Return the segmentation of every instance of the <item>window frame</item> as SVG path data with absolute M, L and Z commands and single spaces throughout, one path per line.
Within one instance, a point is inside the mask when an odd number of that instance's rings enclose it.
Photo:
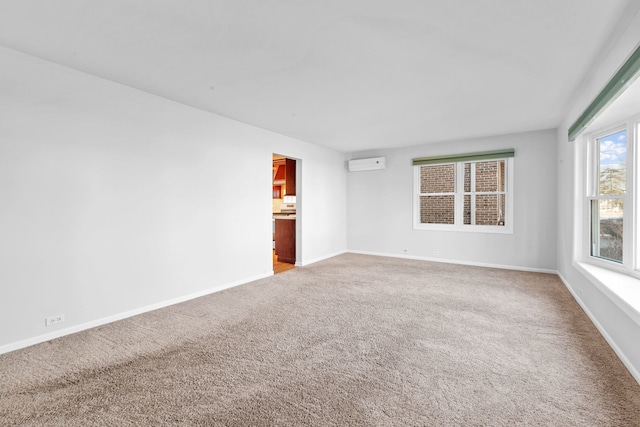
M 583 135 L 584 146 L 581 151 L 584 167 L 582 175 L 582 201 L 581 205 L 582 215 L 582 226 L 581 261 L 599 267 L 626 274 L 640 278 L 640 249 L 638 245 L 640 241 L 637 236 L 639 222 L 637 216 L 639 198 L 637 192 L 640 188 L 638 184 L 639 172 L 638 174 L 639 160 L 638 140 L 640 125 L 640 114 L 635 114 L 613 124 L 592 131 Z M 599 148 L 598 143 L 599 139 L 624 130 L 626 131 L 627 139 L 625 195 L 621 198 L 623 202 L 623 260 L 619 262 L 592 255 L 592 235 L 593 231 L 592 214 L 592 200 L 612 199 L 611 195 L 598 195 Z
M 454 164 L 454 179 L 455 193 L 421 193 L 420 168 L 424 166 L 433 166 L 437 164 L 413 165 L 413 229 L 431 231 L 453 231 L 504 234 L 513 234 L 514 190 L 514 156 L 498 157 L 487 159 L 453 161 L 437 163 L 439 165 Z M 469 194 L 481 195 L 486 194 L 505 194 L 505 226 L 464 224 L 464 196 Z M 505 190 L 493 192 L 476 192 L 475 188 L 470 192 L 464 192 L 464 164 L 469 163 L 480 163 L 490 161 L 505 161 Z M 436 195 L 454 195 L 454 224 L 433 224 L 420 222 L 420 196 Z

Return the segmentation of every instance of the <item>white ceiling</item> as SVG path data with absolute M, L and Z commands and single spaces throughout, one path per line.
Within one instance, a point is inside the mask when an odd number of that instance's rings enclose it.
M 640 10 L 640 0 L 169 0 L 0 0 L 0 44 L 8 47 L 176 101 L 289 136 L 345 152 L 551 128 L 558 125 L 582 79 L 625 17 Z

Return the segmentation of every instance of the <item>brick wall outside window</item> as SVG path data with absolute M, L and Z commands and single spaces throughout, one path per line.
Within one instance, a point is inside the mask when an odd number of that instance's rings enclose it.
M 433 195 L 420 197 L 420 219 L 421 223 L 441 224 L 454 224 L 454 219 L 455 199 L 453 195 Z M 455 164 L 444 164 L 442 165 L 431 165 L 421 167 L 420 172 L 421 193 L 455 193 Z
M 438 195 L 438 193 L 455 193 L 455 164 L 421 166 L 420 171 L 420 192 L 431 194 L 420 196 L 420 222 L 424 224 L 454 224 L 455 200 L 454 195 Z M 463 224 L 471 224 L 471 205 L 472 197 L 475 197 L 475 225 L 504 225 L 505 201 L 505 194 L 465 194 L 463 198 Z M 505 190 L 505 160 L 475 162 L 475 192 L 501 192 Z M 465 193 L 472 193 L 471 163 L 465 163 L 464 168 L 463 187 Z
M 475 165 L 476 170 L 475 183 L 476 185 L 475 192 L 491 192 L 504 191 L 504 161 L 492 161 L 490 162 L 477 162 Z
M 421 169 L 421 193 L 455 193 L 455 164 L 445 164 L 443 165 L 435 165 L 423 166 Z
M 422 196 L 420 199 L 420 215 L 422 223 L 435 224 L 454 224 L 455 199 L 453 195 L 447 195 L 445 196 Z
M 501 160 L 499 161 L 475 162 L 475 192 L 499 192 L 505 190 L 505 162 Z M 493 195 L 475 195 L 475 225 L 504 225 L 505 199 L 504 195 L 498 194 Z M 465 196 L 464 219 L 464 224 L 471 224 L 471 211 L 470 200 L 472 199 Z M 467 178 L 467 166 L 469 166 L 469 176 L 470 174 L 470 164 L 465 164 L 465 183 Z
M 475 225 L 504 225 L 504 218 L 500 215 L 504 215 L 505 203 L 505 196 L 500 194 L 501 195 L 476 195 Z

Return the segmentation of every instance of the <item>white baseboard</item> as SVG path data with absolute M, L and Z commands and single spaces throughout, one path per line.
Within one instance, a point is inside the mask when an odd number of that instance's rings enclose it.
M 618 357 L 629 371 L 636 381 L 640 384 L 640 370 L 635 366 L 631 362 L 625 354 L 602 326 L 595 316 L 590 311 L 580 298 L 569 285 L 565 278 L 558 272 L 558 276 L 572 295 L 573 297 L 587 315 L 591 321 L 596 327 L 600 333 L 614 351 Z
M 507 265 L 484 263 L 478 262 L 454 260 L 438 258 L 425 257 L 417 256 L 413 256 L 402 254 L 384 253 L 352 250 L 348 250 L 349 253 L 368 255 L 390 257 L 397 258 L 418 260 L 454 264 L 474 266 L 521 271 L 534 272 L 553 274 L 557 274 L 556 270 L 545 269 Z
M 61 329 L 53 332 L 40 335 L 34 337 L 0 346 L 0 354 L 6 353 L 61 337 L 99 326 L 158 309 L 207 295 L 226 289 L 275 275 L 273 271 L 270 272 L 237 281 L 216 286 L 207 290 L 183 296 L 110 316 Z M 295 266 L 306 266 L 327 259 L 346 253 L 346 250 L 302 262 L 296 262 Z
M 335 252 L 335 253 L 320 257 L 309 260 L 306 260 L 302 262 L 296 262 L 295 266 L 307 266 L 311 264 L 341 255 L 348 252 L 347 250 L 342 250 L 344 251 Z
M 0 346 L 0 354 L 6 353 L 37 344 L 85 330 L 117 321 L 162 308 L 183 302 L 204 296 L 230 288 L 261 279 L 272 276 L 273 272 L 263 274 L 216 286 L 206 290 L 186 295 L 146 306 L 110 316 L 76 325 L 63 329 L 16 342 Z

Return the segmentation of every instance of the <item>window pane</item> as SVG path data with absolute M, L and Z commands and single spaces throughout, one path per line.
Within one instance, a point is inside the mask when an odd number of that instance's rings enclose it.
M 469 163 L 465 163 L 464 166 L 464 192 L 471 192 L 471 164 Z
M 420 193 L 451 193 L 455 192 L 455 164 L 446 164 L 442 165 L 431 165 L 421 166 L 420 171 Z
M 591 256 L 602 258 L 621 263 L 623 258 L 623 201 L 620 199 L 608 199 L 604 200 L 591 200 L 591 228 L 592 232 L 591 241 L 592 245 L 591 252 Z
M 505 190 L 505 161 L 503 160 L 498 161 L 476 162 L 475 165 L 475 192 L 500 192 Z
M 506 191 L 506 162 L 504 161 L 499 161 L 497 167 L 498 165 L 498 192 L 502 192 Z
M 493 194 L 489 195 L 475 195 L 475 225 L 482 225 L 505 226 L 505 195 L 501 194 Z
M 471 195 L 464 195 L 463 219 L 463 224 L 468 225 L 472 224 L 471 223 Z M 465 171 L 466 173 L 466 168 Z
M 424 224 L 454 224 L 454 219 L 455 199 L 453 195 L 449 195 L 445 196 L 420 196 L 420 222 Z
M 598 195 L 617 195 L 624 194 L 626 189 L 626 163 L 627 141 L 627 132 L 625 130 L 597 139 L 599 153 L 598 176 Z

